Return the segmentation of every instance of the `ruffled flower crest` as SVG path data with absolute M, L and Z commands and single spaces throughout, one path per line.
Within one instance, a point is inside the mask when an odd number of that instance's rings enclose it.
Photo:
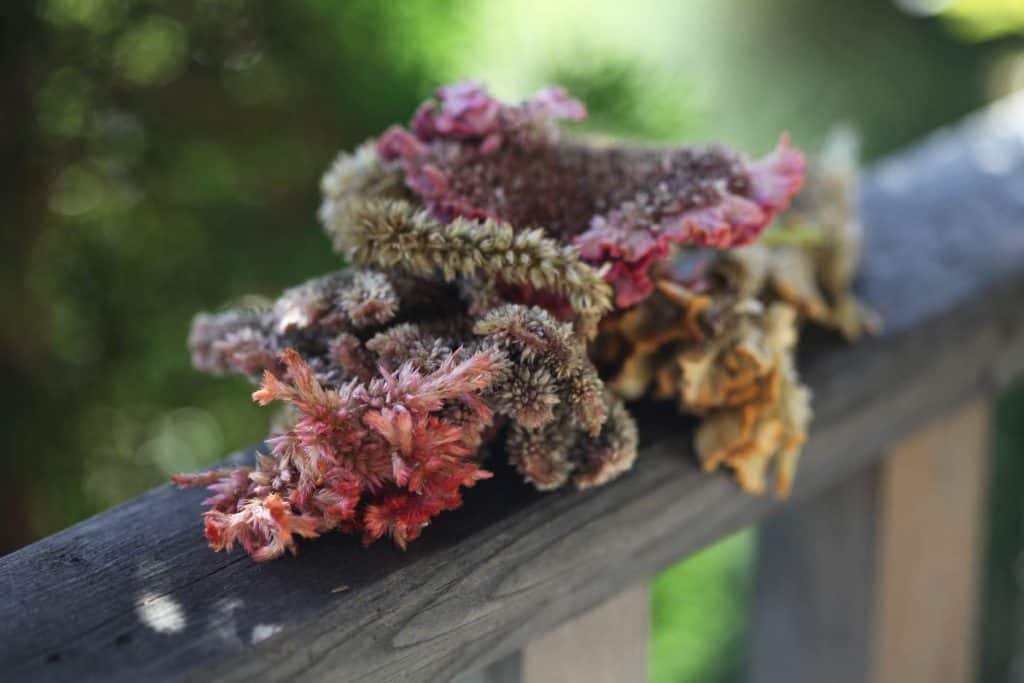
M 803 184 L 803 156 L 791 148 L 785 135 L 773 153 L 756 162 L 719 147 L 648 148 L 599 146 L 562 136 L 555 125 L 558 119 L 582 120 L 586 109 L 559 89 L 546 89 L 518 106 L 495 101 L 479 84 L 463 83 L 440 89 L 435 100 L 422 105 L 413 118 L 410 130 L 394 126 L 376 141 L 381 159 L 400 166 L 407 186 L 441 222 L 460 218 L 505 220 L 517 229 L 539 227 L 578 246 L 584 260 L 595 265 L 609 264 L 605 277 L 615 288 L 618 307 L 633 305 L 654 291 L 647 271 L 669 255 L 671 245 L 682 244 L 725 249 L 752 243 Z

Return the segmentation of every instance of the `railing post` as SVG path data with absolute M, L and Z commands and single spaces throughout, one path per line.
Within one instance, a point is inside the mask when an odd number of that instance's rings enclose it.
M 774 516 L 762 526 L 759 542 L 749 677 L 754 682 L 870 681 L 874 683 L 964 683 L 974 674 L 975 628 L 979 588 L 983 514 L 988 465 L 987 442 L 991 406 L 986 398 L 965 403 L 954 415 L 940 418 L 893 446 L 892 451 L 880 464 L 823 495 Z
M 754 583 L 753 623 L 749 662 L 749 680 L 755 683 L 865 683 L 868 679 L 876 542 L 876 521 L 881 465 L 875 465 L 800 505 L 785 508 L 762 523 L 757 538 L 757 565 Z
M 983 541 L 984 496 L 987 485 L 988 462 L 987 440 L 991 417 L 989 401 L 974 400 L 949 419 L 936 421 L 932 426 L 901 442 L 885 466 L 879 552 L 874 679 L 877 683 L 962 682 L 973 680 Z
M 647 669 L 650 615 L 649 609 L 650 593 L 647 584 L 631 588 L 530 642 L 521 651 L 490 666 L 482 672 L 458 678 L 458 683 L 641 683 L 647 680 Z

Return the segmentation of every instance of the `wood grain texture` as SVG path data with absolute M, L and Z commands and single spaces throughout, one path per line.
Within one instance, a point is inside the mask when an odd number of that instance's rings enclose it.
M 980 587 L 984 498 L 987 481 L 987 439 L 990 421 L 989 400 L 975 400 L 952 416 L 935 420 L 929 427 L 898 443 L 882 466 L 876 606 L 876 658 L 872 680 L 876 683 L 967 683 L 974 679 L 975 628 Z
M 444 515 L 405 553 L 381 543 L 364 550 L 355 539 L 336 535 L 303 544 L 301 556 L 258 565 L 243 556 L 210 553 L 201 538 L 200 491 L 180 492 L 164 486 L 0 560 L 0 664 L 13 680 L 104 681 L 170 680 L 441 681 L 496 661 L 535 637 L 730 532 L 759 520 L 779 503 L 743 495 L 726 476 L 699 473 L 690 448 L 691 425 L 666 406 L 638 406 L 643 452 L 635 470 L 607 487 L 582 493 L 536 494 L 505 475 L 472 489 L 463 509 Z M 886 316 L 887 332 L 853 348 L 819 334 L 801 353 L 800 370 L 815 393 L 816 420 L 796 482 L 795 499 L 813 496 L 878 458 L 887 445 L 1024 361 L 1024 210 L 1022 125 L 1024 97 L 978 116 L 876 167 L 867 177 L 862 198 L 868 240 L 861 292 Z M 1001 164 L 979 163 L 978 149 L 999 149 Z
M 864 683 L 870 676 L 875 590 L 878 497 L 881 464 L 866 469 L 798 506 L 788 506 L 768 518 L 758 530 L 750 647 L 747 680 L 751 683 Z

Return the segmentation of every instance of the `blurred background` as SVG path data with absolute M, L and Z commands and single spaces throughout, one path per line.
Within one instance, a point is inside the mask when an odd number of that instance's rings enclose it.
M 501 97 L 522 98 L 544 83 L 561 83 L 590 106 L 590 130 L 661 141 L 718 139 L 756 154 L 768 151 L 781 130 L 789 130 L 798 146 L 813 150 L 833 123 L 846 122 L 860 129 L 869 161 L 1014 90 L 1024 88 L 1024 0 L 684 0 L 458 0 L 383 2 L 373 0 L 6 0 L 0 12 L 0 135 L 6 180 L 0 188 L 4 248 L 0 252 L 0 377 L 3 381 L 3 429 L 9 444 L 0 509 L 0 555 L 165 481 L 170 473 L 203 467 L 265 435 L 268 414 L 246 400 L 251 388 L 242 380 L 208 378 L 191 370 L 185 342 L 191 316 L 251 293 L 268 294 L 339 265 L 315 219 L 319 177 L 338 149 L 351 147 L 391 123 L 401 121 L 441 83 L 467 77 L 483 80 Z M 741 668 L 751 534 L 730 539 L 666 573 L 655 583 L 653 670 L 656 681 L 728 681 Z M 1017 581 L 1009 568 L 1021 546 L 1021 507 L 997 502 L 989 552 L 1006 563 L 990 563 L 984 680 L 1002 680 L 1012 663 L 1001 647 L 1015 637 L 1004 618 Z M 996 472 L 1006 500 L 1019 497 L 1024 475 L 1010 454 L 1021 452 L 1024 392 L 1017 391 L 1000 408 Z

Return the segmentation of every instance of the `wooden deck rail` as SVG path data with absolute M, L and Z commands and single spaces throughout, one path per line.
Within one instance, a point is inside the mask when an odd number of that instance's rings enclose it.
M 382 542 L 366 550 L 353 538 L 335 534 L 302 545 L 300 557 L 257 565 L 241 552 L 214 554 L 202 540 L 199 515 L 203 492 L 160 488 L 0 559 L 0 679 L 13 680 L 443 681 L 502 662 L 476 677 L 494 680 L 576 680 L 643 680 L 643 643 L 607 625 L 644 622 L 646 595 L 585 614 L 713 541 L 778 511 L 763 529 L 750 659 L 756 681 L 963 680 L 970 667 L 970 639 L 977 552 L 972 550 L 985 471 L 982 450 L 988 401 L 995 389 L 1024 369 L 1024 96 L 999 104 L 868 170 L 862 196 L 868 244 L 859 291 L 886 319 L 884 335 L 854 346 L 811 333 L 800 355 L 800 371 L 813 390 L 816 417 L 790 502 L 746 496 L 725 476 L 700 474 L 690 446 L 692 425 L 665 406 L 638 406 L 643 446 L 635 471 L 606 487 L 585 493 L 536 494 L 510 477 L 500 477 L 472 490 L 463 509 L 445 515 L 404 553 Z M 623 667 L 609 679 L 594 673 L 610 661 Z M 575 626 L 600 635 L 594 640 L 571 638 Z

